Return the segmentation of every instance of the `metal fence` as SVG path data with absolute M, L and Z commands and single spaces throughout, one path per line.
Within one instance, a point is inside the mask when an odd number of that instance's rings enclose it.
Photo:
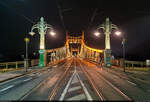
M 17 61 L 13 62 L 6 62 L 0 63 L 0 69 L 4 69 L 13 68 L 17 68 L 15 69 L 20 68 L 24 68 L 25 66 L 25 61 Z M 33 59 L 28 61 L 30 67 L 35 66 L 37 66 L 39 61 L 38 59 Z

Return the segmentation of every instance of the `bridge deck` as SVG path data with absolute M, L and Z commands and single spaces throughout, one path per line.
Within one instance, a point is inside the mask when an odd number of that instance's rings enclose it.
M 8 81 L 9 82 L 0 83 L 0 100 L 133 100 L 140 100 L 140 99 L 144 100 L 148 100 L 150 96 L 149 91 L 149 82 L 145 82 L 144 86 L 138 87 L 136 86 L 139 84 L 143 85 L 143 81 L 138 81 L 141 79 L 133 79 L 131 75 L 128 75 L 123 72 L 118 72 L 112 69 L 104 68 L 99 67 L 92 63 L 77 57 L 71 57 L 73 58 L 64 59 L 66 60 L 62 61 L 58 64 L 40 71 L 31 73 L 21 77 Z

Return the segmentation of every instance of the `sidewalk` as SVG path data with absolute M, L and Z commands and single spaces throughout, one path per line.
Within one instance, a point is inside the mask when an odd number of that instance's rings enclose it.
M 9 72 L 0 73 L 0 83 L 17 77 L 19 77 L 27 74 L 33 72 L 34 71 L 40 70 L 41 68 L 38 68 L 38 66 L 34 66 L 34 67 L 29 67 L 29 69 L 27 70 L 27 73 L 25 68 L 20 70 L 10 71 Z M 42 69 L 43 69 L 43 68 Z

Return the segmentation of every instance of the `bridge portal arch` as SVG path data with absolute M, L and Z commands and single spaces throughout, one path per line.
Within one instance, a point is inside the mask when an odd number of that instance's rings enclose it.
M 95 61 L 99 63 L 100 63 L 100 62 L 102 58 L 99 56 L 103 55 L 104 50 L 98 49 L 93 48 L 88 46 L 84 43 L 84 32 L 82 32 L 81 36 L 76 36 L 78 37 L 72 36 L 70 36 L 67 31 L 66 33 L 66 41 L 64 46 L 60 48 L 46 50 L 45 57 L 45 61 L 46 59 L 45 65 L 46 65 L 55 59 L 55 61 L 58 60 L 65 58 L 74 56 L 75 55 L 79 57 Z M 55 53 L 55 55 L 52 54 Z M 50 57 L 47 57 L 48 56 Z M 48 58 L 50 59 L 47 59 Z

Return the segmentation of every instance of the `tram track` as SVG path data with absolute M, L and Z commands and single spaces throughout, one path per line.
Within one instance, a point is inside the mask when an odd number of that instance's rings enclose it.
M 149 88 L 150 84 L 149 81 L 144 80 L 140 78 L 138 78 L 135 76 L 127 72 L 128 73 L 123 73 L 119 71 L 116 71 L 112 69 L 101 68 L 104 70 L 107 72 L 108 72 L 124 80 L 125 80 L 131 84 L 145 91 L 145 92 L 149 92 Z M 94 62 L 90 61 L 90 62 L 96 64 Z M 99 66 L 96 67 L 99 68 Z
M 85 75 L 93 88 L 100 100 L 103 101 L 105 100 L 104 96 L 102 94 L 98 89 L 98 88 L 93 80 L 87 71 L 83 69 L 83 67 L 80 62 L 79 63 L 81 67 L 80 67 L 82 71 Z
M 130 80 L 136 81 L 135 80 L 139 82 L 143 85 L 146 86 L 150 86 L 150 82 L 148 81 L 146 81 L 140 78 L 138 78 L 130 74 L 125 73 L 123 74 L 122 73 L 121 75 L 119 70 L 117 74 L 116 71 L 112 70 L 114 69 L 109 69 L 109 72 L 108 69 L 103 68 L 103 70 L 104 70 L 114 75 L 115 75 L 124 80 L 128 80 L 126 81 L 131 82 Z M 97 63 L 90 61 L 89 62 L 93 63 L 97 65 Z M 99 66 L 96 67 L 99 68 Z M 125 74 L 126 74 L 125 76 L 124 74 Z M 88 60 L 87 59 L 87 61 L 88 61 Z M 118 75 L 118 73 L 119 73 L 119 74 Z M 126 78 L 126 76 L 127 76 L 127 77 Z M 132 81 L 132 83 L 133 83 L 133 82 Z
M 70 64 L 66 69 L 64 73 L 62 75 L 60 79 L 58 79 L 57 84 L 56 82 L 55 86 L 52 91 L 50 95 L 49 96 L 49 100 L 54 100 L 54 98 L 57 93 L 57 92 L 60 88 L 61 82 L 62 84 L 64 80 L 67 75 L 67 74 L 71 68 L 71 62 Z
M 93 99 L 88 91 L 89 91 L 86 87 L 84 82 L 83 81 L 82 77 L 81 79 L 78 73 L 77 66 L 77 62 L 75 57 L 74 64 L 74 70 L 72 71 L 72 75 L 68 81 L 68 82 L 63 91 L 59 99 L 60 101 L 67 100 L 93 100 Z
M 87 68 L 90 66 L 88 66 L 83 62 L 79 59 L 76 59 L 75 61 L 74 57 L 68 64 L 63 64 L 65 65 L 61 66 L 63 69 L 65 68 L 64 72 L 61 71 L 61 72 L 58 77 L 59 77 L 55 83 L 56 84 L 53 84 L 50 90 L 51 90 L 49 94 L 48 95 L 48 99 L 46 100 L 70 100 L 75 99 L 72 97 L 80 98 L 82 95 L 82 99 L 80 99 L 78 100 L 93 100 L 90 94 L 89 94 L 87 89 L 84 84 L 88 83 L 90 83 L 89 84 L 94 92 L 93 92 L 99 99 L 101 101 L 109 100 L 110 98 L 108 100 L 108 95 L 104 94 L 101 87 L 99 87 L 98 81 L 104 81 L 105 85 L 110 88 L 110 93 L 112 89 L 113 91 L 117 97 L 122 97 L 118 99 L 128 100 L 131 101 L 131 98 L 130 98 L 118 88 L 115 86 L 102 75 L 98 71 L 94 70 L 89 70 L 92 68 Z M 43 84 L 44 83 L 51 80 L 51 76 L 55 75 L 57 72 L 57 70 L 54 74 L 53 72 L 52 75 L 48 77 L 48 78 L 41 82 L 40 83 L 39 85 L 35 87 L 30 91 L 23 96 L 20 100 L 26 100 L 26 98 L 27 96 L 29 100 L 31 96 L 32 97 L 31 93 L 32 94 L 39 91 L 37 90 L 40 86 L 41 88 Z M 76 94 L 75 96 L 68 96 L 70 91 L 68 91 L 71 90 L 75 90 L 73 89 L 78 88 L 80 87 L 80 91 L 81 90 L 85 93 L 80 93 Z M 71 89 L 71 84 L 75 78 L 73 78 L 75 75 L 78 81 L 78 85 L 80 86 L 72 87 Z M 81 71 L 87 80 L 86 83 L 85 82 L 81 77 L 80 79 Z M 80 72 L 80 76 L 76 71 L 76 66 L 77 62 L 80 67 L 78 67 L 78 72 Z M 91 73 L 95 74 L 94 75 L 94 77 L 93 77 Z M 95 75 L 97 78 L 98 79 L 94 79 Z M 83 99 L 83 94 L 84 94 L 85 98 Z M 74 72 L 73 70 L 70 70 L 74 68 Z M 37 95 L 35 98 L 38 97 Z M 78 92 L 79 92 L 79 88 L 78 90 Z M 70 92 L 75 92 L 73 91 L 72 91 Z M 80 96 L 80 97 L 77 96 L 81 95 Z M 61 69 L 56 69 L 59 70 Z M 35 89 L 36 91 L 34 92 Z M 63 92 L 66 91 L 65 93 Z M 60 94 L 61 91 L 61 96 Z M 64 91 L 63 89 L 64 87 Z M 74 93 L 70 93 L 72 94 Z M 30 97 L 28 97 L 29 95 Z M 113 99 L 115 99 L 114 97 Z M 69 77 L 70 76 L 72 77 Z M 70 86 L 70 89 L 69 88 Z
M 108 71 L 113 74 L 114 74 L 119 77 L 126 80 L 133 79 L 131 80 L 136 80 L 140 82 L 144 85 L 147 84 L 145 85 L 150 86 L 150 82 L 143 80 L 139 78 L 135 77 L 132 75 L 128 75 L 128 77 L 129 79 L 126 78 L 121 76 L 122 75 L 120 75 L 116 73 L 111 71 L 112 72 Z M 111 68 L 110 70 L 112 70 Z
M 102 75 L 102 74 L 95 70 L 93 70 L 93 71 L 98 78 L 102 80 L 106 83 L 107 83 L 107 85 L 114 89 L 114 90 L 126 100 L 132 101 L 130 100 L 133 100 L 129 97 L 118 88 L 114 85 Z M 82 70 L 85 71 L 83 72 L 87 74 L 85 75 L 89 78 L 93 77 L 91 76 L 90 76 L 89 72 L 86 70 L 88 69 L 82 66 Z M 97 89 L 99 88 L 95 88 L 95 92 L 96 90 L 98 94 L 99 92 L 103 98 L 103 100 L 107 100 L 108 99 L 104 97 L 103 93 L 102 93 Z M 83 63 L 84 63 L 85 66 L 86 64 L 80 60 L 80 64 Z M 88 67 L 87 65 L 86 67 Z M 92 80 L 91 78 L 90 80 Z M 84 69 L 83 70 L 83 68 L 84 68 Z M 89 69 L 90 69 L 90 68 L 89 67 Z M 91 72 L 91 71 L 90 70 L 90 72 Z M 88 76 L 88 74 L 89 74 L 89 75 Z M 94 79 L 93 78 L 93 80 L 94 80 Z M 93 82 L 94 84 L 94 81 Z M 96 86 L 96 85 L 95 84 L 95 86 Z
M 19 100 L 26 100 L 27 97 L 33 93 L 34 93 L 34 91 L 41 87 L 41 86 L 49 80 L 51 79 L 51 77 L 55 76 L 58 70 L 63 69 L 61 68 L 65 68 L 66 65 L 67 67 L 67 63 L 64 63 L 63 65 L 59 67 L 51 74 L 50 73 L 50 77 L 49 75 L 45 80 L 42 80 L 38 85 L 33 88 L 28 92 L 22 96 Z M 70 65 L 69 64 L 69 66 L 70 66 Z

